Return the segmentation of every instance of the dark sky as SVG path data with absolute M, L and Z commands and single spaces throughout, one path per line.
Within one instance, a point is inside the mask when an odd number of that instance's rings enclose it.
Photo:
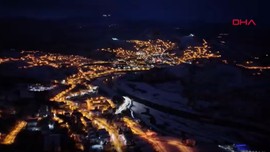
M 224 22 L 231 21 L 232 18 L 261 18 L 267 14 L 261 10 L 264 8 L 263 4 L 259 4 L 258 0 L 0 0 L 0 16 L 4 17 L 11 16 L 22 16 L 40 18 L 55 18 L 78 17 L 95 17 L 100 16 L 105 13 L 109 13 L 112 14 L 112 18 L 127 20 L 143 20 L 172 21 L 195 21 L 218 22 Z

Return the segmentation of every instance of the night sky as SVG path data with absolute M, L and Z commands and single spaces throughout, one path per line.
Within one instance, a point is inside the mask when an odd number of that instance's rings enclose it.
M 266 6 L 256 0 L 0 0 L 0 16 L 2 17 L 19 16 L 41 18 L 58 18 L 81 17 L 96 17 L 107 13 L 112 14 L 112 18 L 123 20 L 139 20 L 172 21 L 194 21 L 217 22 L 226 22 L 230 21 L 234 18 L 262 19 L 269 16 L 264 9 Z

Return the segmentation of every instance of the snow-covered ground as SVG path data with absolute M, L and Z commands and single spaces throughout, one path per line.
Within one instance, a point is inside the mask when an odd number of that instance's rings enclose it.
M 120 114 L 121 112 L 126 110 L 130 108 L 132 104 L 132 102 L 130 98 L 125 96 L 123 96 L 124 100 L 123 104 L 121 104 L 118 108 L 117 110 L 116 108 L 115 114 Z
M 132 100 L 132 105 L 131 109 L 135 114 L 137 116 L 150 127 L 155 130 L 161 133 L 175 136 L 181 138 L 185 136 L 188 138 L 196 139 L 200 143 L 211 143 L 215 145 L 219 144 L 232 143 L 242 143 L 247 141 L 254 142 L 262 140 L 267 138 L 263 136 L 253 132 L 243 131 L 240 129 L 233 128 L 220 125 L 216 125 L 202 121 L 194 120 L 168 113 L 167 112 L 158 110 L 150 106 L 147 106 L 142 103 L 145 101 L 139 101 L 122 92 L 124 88 L 125 92 L 131 91 L 131 94 L 137 97 L 141 97 L 142 94 L 138 93 L 132 93 L 132 89 L 127 86 L 122 89 L 120 94 L 126 96 L 127 101 Z M 169 102 L 164 102 L 152 99 L 152 95 L 148 98 L 143 98 L 143 99 L 154 103 L 160 105 L 165 104 L 163 105 L 179 110 L 195 113 L 191 110 L 185 110 L 186 105 L 182 105 L 170 106 Z M 169 93 L 165 91 L 159 90 L 157 88 L 145 85 L 139 86 L 140 90 L 142 86 L 146 87 L 149 94 L 152 94 L 152 91 L 156 93 L 157 92 L 161 94 L 164 93 L 167 95 L 175 97 L 177 99 L 182 97 L 176 93 Z M 103 85 L 102 89 L 109 94 L 115 94 L 115 88 L 113 88 L 117 86 L 110 87 Z M 122 81 L 120 82 L 120 86 L 125 85 L 126 82 Z M 169 87 L 167 88 L 163 88 L 163 90 L 170 89 Z M 169 92 L 173 92 L 172 88 Z M 241 141 L 241 139 L 245 139 L 245 141 Z M 166 95 L 160 95 L 164 97 Z M 128 106 L 123 106 L 126 108 Z M 119 82 L 116 83 L 119 85 Z M 119 86 L 116 87 L 119 89 Z
M 187 138 L 191 138 L 195 139 L 199 142 L 208 143 L 219 143 L 223 144 L 227 142 L 228 143 L 242 143 L 246 141 L 257 141 L 266 138 L 266 137 L 251 132 L 243 131 L 240 129 L 226 127 L 219 125 L 215 125 L 187 119 L 173 115 L 154 109 L 143 104 L 139 103 L 134 100 L 131 108 L 134 112 L 140 116 L 140 118 L 154 129 L 159 130 L 157 131 L 168 133 L 168 134 L 180 137 L 186 136 Z M 150 122 L 150 117 L 153 117 L 155 120 L 155 124 Z M 245 141 L 241 141 L 241 139 L 245 139 Z
M 200 143 L 211 143 L 215 145 L 219 144 L 236 143 L 251 143 L 255 144 L 261 141 L 267 141 L 268 137 L 260 132 L 258 128 L 263 128 L 264 131 L 268 129 L 252 121 L 248 121 L 240 117 L 236 117 L 233 115 L 225 117 L 222 113 L 234 114 L 231 109 L 226 109 L 227 107 L 220 109 L 210 109 L 209 107 L 214 107 L 219 104 L 233 104 L 233 108 L 244 107 L 246 103 L 241 101 L 237 102 L 227 101 L 228 102 L 214 101 L 210 102 L 204 99 L 196 99 L 196 106 L 206 110 L 206 112 L 193 109 L 189 106 L 188 102 L 189 100 L 183 92 L 186 86 L 182 85 L 182 81 L 174 81 L 152 82 L 136 80 L 135 81 L 121 78 L 120 80 L 115 80 L 108 85 L 101 85 L 101 89 L 106 92 L 111 96 L 116 94 L 129 97 L 133 100 L 133 105 L 131 109 L 134 113 L 137 116 L 153 129 L 161 133 L 172 135 L 181 138 L 185 136 L 188 138 L 194 138 Z M 220 74 L 217 74 L 210 69 L 210 74 L 203 73 L 206 71 L 199 71 L 193 75 L 194 79 L 193 84 L 191 84 L 193 91 L 191 95 L 197 91 L 202 94 L 207 94 L 203 97 L 208 97 L 207 93 L 213 91 L 219 93 L 218 95 L 225 97 L 228 90 L 235 87 L 240 88 L 244 79 L 242 79 L 240 73 L 232 71 L 229 67 L 219 68 Z M 186 81 L 185 79 L 189 78 L 185 70 L 178 72 L 177 70 L 169 68 L 164 70 L 173 72 L 175 76 Z M 196 115 L 196 118 L 190 119 L 186 114 Z M 215 85 L 211 84 L 213 82 L 217 82 L 218 90 L 215 90 Z M 213 119 L 205 119 L 205 115 L 215 118 Z M 215 120 L 219 121 L 219 119 L 225 119 L 220 123 L 216 123 Z M 239 102 L 244 104 L 238 104 L 241 106 L 236 106 Z M 255 127 L 257 129 L 245 129 Z M 203 75 L 203 80 L 199 77 Z M 227 68 L 227 72 L 223 70 Z M 173 112 L 169 111 L 171 110 L 176 110 Z M 222 79 L 221 76 L 225 76 Z M 207 68 L 207 73 L 209 73 Z
M 158 89 L 146 83 L 137 82 L 133 82 L 125 81 L 121 80 L 121 81 L 117 83 L 117 87 L 120 91 L 132 96 L 137 96 L 135 97 L 139 98 L 143 100 L 146 100 L 155 104 L 160 105 L 167 107 L 173 108 L 179 110 L 190 112 L 195 112 L 187 106 L 187 99 L 181 96 L 180 93 L 174 93 Z

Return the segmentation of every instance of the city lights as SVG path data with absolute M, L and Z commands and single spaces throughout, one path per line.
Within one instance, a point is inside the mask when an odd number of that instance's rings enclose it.
M 166 137 L 158 135 L 157 133 L 143 127 L 134 120 L 124 115 L 119 122 L 115 120 L 108 120 L 102 115 L 107 111 L 115 109 L 114 114 L 119 114 L 131 106 L 131 99 L 124 97 L 124 103 L 117 105 L 108 97 L 100 95 L 98 91 L 98 87 L 90 83 L 97 78 L 108 77 L 114 78 L 113 74 L 120 73 L 125 73 L 135 71 L 144 71 L 149 70 L 155 67 L 164 66 L 171 66 L 191 62 L 197 59 L 202 59 L 217 58 L 221 57 L 219 54 L 211 53 L 210 48 L 204 39 L 202 46 L 189 47 L 178 57 L 175 52 L 178 47 L 175 43 L 158 39 L 145 41 L 137 40 L 131 40 L 126 42 L 133 45 L 133 49 L 130 50 L 122 48 L 113 49 L 109 48 L 99 50 L 114 53 L 116 57 L 114 61 L 97 61 L 80 56 L 72 55 L 66 55 L 47 53 L 36 51 L 21 51 L 21 58 L 0 58 L 0 63 L 22 61 L 27 64 L 21 68 L 28 68 L 46 66 L 52 67 L 56 69 L 75 67 L 76 72 L 68 76 L 61 81 L 53 80 L 54 85 L 47 87 L 40 85 L 29 86 L 31 91 L 36 91 L 53 90 L 61 85 L 66 87 L 49 100 L 55 102 L 64 103 L 64 109 L 60 110 L 52 110 L 54 121 L 63 127 L 68 129 L 69 137 L 74 140 L 78 149 L 84 150 L 81 137 L 73 132 L 69 124 L 56 115 L 68 113 L 78 112 L 83 116 L 75 120 L 81 122 L 83 126 L 80 130 L 87 132 L 88 128 L 88 124 L 86 120 L 90 120 L 91 124 L 97 129 L 104 129 L 109 133 L 111 142 L 117 152 L 123 152 L 126 145 L 125 137 L 119 131 L 119 123 L 127 126 L 133 133 L 152 145 L 155 150 L 159 152 L 168 152 L 172 147 L 180 151 L 192 151 L 192 149 L 183 144 L 180 139 Z M 5 138 L 2 143 L 7 144 L 13 143 L 17 134 L 27 123 L 21 120 Z M 106 63 L 109 65 L 102 65 Z

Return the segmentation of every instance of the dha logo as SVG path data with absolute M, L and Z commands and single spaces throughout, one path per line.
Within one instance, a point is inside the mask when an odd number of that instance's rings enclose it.
M 232 21 L 232 25 L 235 26 L 243 26 L 241 25 L 248 26 L 253 26 L 251 25 L 256 26 L 256 24 L 254 20 L 252 19 L 248 20 L 248 19 L 243 20 L 241 19 L 233 19 Z

